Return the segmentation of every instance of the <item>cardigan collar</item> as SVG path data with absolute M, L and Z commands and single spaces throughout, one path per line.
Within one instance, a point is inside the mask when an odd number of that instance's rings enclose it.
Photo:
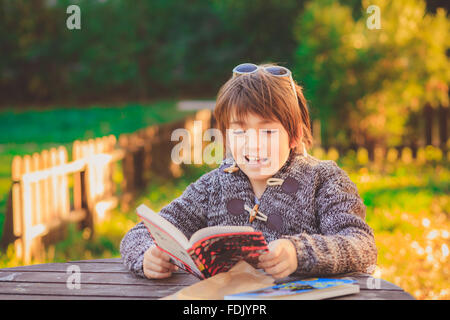
M 298 165 L 297 158 L 305 156 L 292 150 L 283 166 L 269 179 L 275 179 L 279 183 L 272 185 L 267 185 L 265 190 L 257 203 L 253 188 L 247 175 L 239 169 L 236 171 L 223 172 L 226 176 L 226 193 L 225 200 L 228 212 L 234 215 L 244 215 L 248 217 L 252 214 L 249 209 L 257 209 L 259 220 L 268 219 L 260 223 L 266 224 L 271 229 L 281 231 L 283 224 L 281 216 L 276 213 L 277 209 L 274 205 L 282 198 L 289 197 L 296 197 L 296 193 L 300 186 L 300 181 L 294 176 L 292 168 Z M 225 159 L 219 168 L 222 172 L 225 169 L 233 166 L 235 160 L 231 157 Z M 247 209 L 243 209 L 244 205 Z M 256 211 L 252 213 L 256 215 Z

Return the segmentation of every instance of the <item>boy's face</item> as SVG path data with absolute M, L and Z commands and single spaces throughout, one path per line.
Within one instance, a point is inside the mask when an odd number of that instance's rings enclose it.
M 289 136 L 287 132 L 279 121 L 269 120 L 264 119 L 257 115 L 249 113 L 243 122 L 238 121 L 236 117 L 232 116 L 229 127 L 227 130 L 227 137 L 232 155 L 240 169 L 248 176 L 250 180 L 266 180 L 275 174 L 284 164 L 288 158 L 290 153 Z

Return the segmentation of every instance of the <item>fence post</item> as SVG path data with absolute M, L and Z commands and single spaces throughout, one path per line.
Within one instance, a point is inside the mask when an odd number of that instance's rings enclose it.
M 135 190 L 141 190 L 146 187 L 145 186 L 144 172 L 143 167 L 144 169 L 145 153 L 144 146 L 139 143 L 141 141 L 136 141 L 135 149 L 133 151 L 134 155 L 133 156 L 134 165 L 133 163 L 134 172 Z
M 5 251 L 10 243 L 14 243 L 16 239 L 13 229 L 14 229 L 13 205 L 13 186 L 12 186 L 9 191 L 7 200 L 5 216 L 5 220 L 3 230 L 3 234 L 1 240 L 1 248 Z M 13 181 L 13 185 L 15 184 Z
M 22 229 L 22 255 L 24 264 L 30 264 L 32 256 L 32 239 L 31 235 L 32 217 L 32 209 L 33 207 L 30 182 L 22 180 L 22 198 L 21 196 L 23 210 L 21 215 L 22 223 L 21 221 Z M 23 157 L 23 173 L 29 173 L 31 170 L 31 158 L 28 154 Z
M 31 227 L 36 226 L 42 222 L 41 199 L 41 192 L 40 188 L 41 182 L 40 181 L 36 182 L 30 182 L 30 197 L 32 200 L 32 209 L 31 207 L 32 216 Z M 44 255 L 44 250 L 42 240 L 42 236 L 34 234 L 33 233 L 31 243 L 32 241 L 32 256 L 38 261 L 43 261 Z M 40 170 L 40 163 L 41 161 L 39 153 L 34 153 L 31 158 L 31 172 L 35 172 Z
M 68 220 L 70 212 L 70 203 L 69 190 L 68 175 L 64 174 L 60 176 L 59 183 L 59 188 L 61 193 L 60 198 L 60 209 L 58 217 L 59 221 L 63 222 Z M 56 150 L 58 151 L 59 165 L 63 165 L 68 163 L 68 156 L 66 148 L 61 146 Z M 66 238 L 67 234 L 67 224 L 63 223 L 59 229 L 61 230 L 60 237 L 61 235 L 62 239 Z
M 424 112 L 425 126 L 425 145 L 431 145 L 433 142 L 433 129 L 432 131 L 433 123 L 433 108 L 429 105 L 431 104 L 427 104 L 424 108 Z
M 123 181 L 122 182 L 122 191 L 121 206 L 125 211 L 128 210 L 130 204 L 133 197 L 134 189 L 134 166 L 133 153 L 131 149 L 129 135 L 125 134 L 121 134 L 119 137 L 119 145 L 125 152 L 122 162 Z
M 74 174 L 73 187 L 74 206 L 74 210 L 80 212 L 85 211 L 85 217 L 78 224 L 78 229 L 81 230 L 85 228 L 89 228 L 90 232 L 93 227 L 91 216 L 92 214 L 89 210 L 87 196 L 87 187 L 86 172 L 86 168 L 85 168 L 79 172 Z M 72 157 L 74 161 L 80 160 L 85 156 L 83 148 L 86 149 L 84 145 L 78 140 L 76 140 L 73 145 L 72 153 Z M 88 233 L 91 235 L 92 233 Z
M 12 185 L 8 196 L 5 216 L 5 220 L 2 239 L 1 243 L 3 248 L 7 249 L 7 247 L 10 243 L 14 243 L 15 250 L 18 256 L 22 256 L 22 237 L 21 202 L 21 187 L 20 180 L 23 168 L 23 162 L 21 156 L 15 156 L 12 161 L 11 169 Z
M 440 105 L 438 110 L 439 114 L 439 145 L 444 154 L 445 156 L 446 154 L 447 150 L 447 146 L 448 128 L 447 130 L 448 125 L 447 120 L 448 122 L 448 107 L 444 107 Z
M 47 177 L 42 182 L 42 197 L 41 201 L 42 205 L 42 218 L 45 223 L 52 221 L 52 196 L 51 192 L 52 184 L 52 177 Z M 50 160 L 50 154 L 48 150 L 43 150 L 41 153 L 41 157 L 40 170 L 44 170 L 49 169 L 52 167 Z M 43 239 L 44 244 L 48 244 L 54 242 L 54 232 L 50 232 L 50 233 L 44 236 Z
M 82 198 L 81 187 L 82 189 L 81 180 L 81 172 L 77 173 L 75 173 L 73 179 L 73 192 L 74 210 L 82 210 Z M 82 158 L 81 142 L 79 140 L 75 140 L 73 144 L 72 151 L 72 158 L 75 162 L 76 161 Z

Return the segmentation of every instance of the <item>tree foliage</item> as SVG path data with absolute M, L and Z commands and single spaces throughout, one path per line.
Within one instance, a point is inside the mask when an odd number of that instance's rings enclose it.
M 249 1 L 227 0 L 192 0 L 188 1 L 170 0 L 144 0 L 140 1 L 114 0 L 102 1 L 80 0 L 75 3 L 81 8 L 81 30 L 69 30 L 66 26 L 66 8 L 74 2 L 67 0 L 52 1 L 48 0 L 0 0 L 0 34 L 1 38 L 0 63 L 1 80 L 0 89 L 3 104 L 16 101 L 25 103 L 61 101 L 65 103 L 108 99 L 112 97 L 119 97 L 124 100 L 173 96 L 210 97 L 215 95 L 219 87 L 231 74 L 231 70 L 236 64 L 246 61 L 257 63 L 265 61 L 275 61 L 291 65 L 296 44 L 292 34 L 292 25 L 303 5 L 303 1 L 287 0 L 253 0 Z
M 325 145 L 377 145 L 381 144 L 394 145 L 401 143 L 407 132 L 406 124 L 410 114 L 418 111 L 426 105 L 448 107 L 448 85 L 450 81 L 450 65 L 446 54 L 449 47 L 449 22 L 446 12 L 439 8 L 435 14 L 427 14 L 425 1 L 393 0 L 362 1 L 362 9 L 363 13 L 359 19 L 352 19 L 352 8 L 336 2 L 327 0 L 309 2 L 296 22 L 295 33 L 299 44 L 296 51 L 296 74 L 304 84 L 314 112 L 313 116 L 321 120 Z M 381 29 L 368 29 L 366 22 L 369 16 L 365 11 L 369 5 L 378 5 L 381 13 Z

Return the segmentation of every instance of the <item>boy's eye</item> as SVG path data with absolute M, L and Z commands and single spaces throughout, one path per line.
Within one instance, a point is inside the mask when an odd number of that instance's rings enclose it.
M 270 134 L 275 133 L 279 130 L 274 130 L 266 129 L 268 130 L 263 130 L 261 131 L 267 134 Z

